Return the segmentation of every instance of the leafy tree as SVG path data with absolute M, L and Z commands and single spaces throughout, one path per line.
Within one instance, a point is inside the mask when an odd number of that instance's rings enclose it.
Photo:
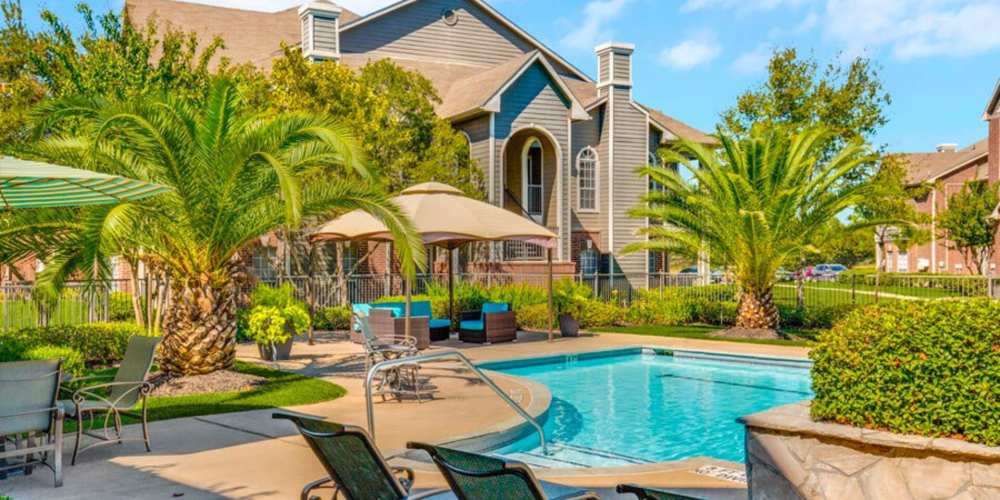
M 821 159 L 828 134 L 817 129 L 789 135 L 781 131 L 755 128 L 744 139 L 720 131 L 721 150 L 715 151 L 684 140 L 671 152 L 669 161 L 684 164 L 694 177 L 687 179 L 671 167 L 644 166 L 639 172 L 662 184 L 663 190 L 649 193 L 640 206 L 631 210 L 630 215 L 637 218 L 649 218 L 664 224 L 648 228 L 649 241 L 627 246 L 628 251 L 648 249 L 694 256 L 707 249 L 729 264 L 741 291 L 736 326 L 746 328 L 777 328 L 779 318 L 772 294 L 779 268 L 797 262 L 806 248 L 815 247 L 817 238 L 832 220 L 862 197 L 865 184 L 841 182 L 859 164 L 871 160 L 860 142 L 850 144 L 827 160 Z
M 355 130 L 381 181 L 389 191 L 397 192 L 418 182 L 437 181 L 453 185 L 470 195 L 482 196 L 482 173 L 471 160 L 466 138 L 435 114 L 434 106 L 441 101 L 429 80 L 417 73 L 406 70 L 386 59 L 368 63 L 356 71 L 335 62 L 310 63 L 296 50 L 286 48 L 284 57 L 275 61 L 268 81 L 255 82 L 252 91 L 262 106 L 276 112 L 303 110 L 324 113 L 340 117 Z
M 822 148 L 823 156 L 826 160 L 851 142 L 870 139 L 879 127 L 887 123 L 885 107 L 892 103 L 889 94 L 884 91 L 877 68 L 869 59 L 858 57 L 845 66 L 833 63 L 829 64 L 822 70 L 814 58 L 800 58 L 794 47 L 774 51 L 768 66 L 768 77 L 760 87 L 740 95 L 735 106 L 723 112 L 721 116 L 724 128 L 740 136 L 746 136 L 756 128 L 770 129 L 776 126 L 788 128 L 793 134 L 819 126 L 826 128 L 830 133 Z M 851 173 L 856 180 L 861 177 L 861 172 Z
M 864 263 L 873 261 L 875 253 L 875 246 L 870 231 L 858 230 L 856 226 L 843 224 L 839 219 L 835 219 L 829 225 L 818 244 L 818 257 L 810 263 L 816 263 L 829 262 L 842 264 L 849 267 Z
M 28 213 L 8 233 L 0 248 L 22 237 L 40 239 L 51 249 L 40 283 L 55 287 L 74 272 L 101 273 L 104 256 L 140 249 L 160 263 L 169 277 L 171 298 L 166 313 L 160 365 L 167 373 L 189 375 L 231 367 L 235 357 L 235 296 L 240 272 L 239 252 L 259 236 L 281 228 L 296 228 L 302 219 L 362 208 L 383 221 L 396 237 L 396 249 L 409 272 L 422 257 L 422 247 L 407 221 L 371 178 L 366 157 L 347 127 L 325 116 L 307 113 L 285 113 L 263 117 L 247 106 L 229 80 L 217 79 L 203 104 L 172 96 L 151 96 L 121 100 L 90 96 L 65 98 L 46 103 L 40 110 L 40 131 L 60 130 L 55 126 L 70 119 L 78 123 L 78 135 L 54 134 L 39 142 L 33 150 L 50 161 L 123 175 L 168 186 L 171 192 L 145 200 L 73 212 L 59 211 L 50 222 Z
M 890 155 L 882 158 L 875 173 L 870 177 L 867 195 L 854 208 L 851 218 L 855 228 L 870 235 L 873 229 L 877 260 L 882 264 L 876 268 L 876 280 L 885 271 L 887 248 L 890 243 L 902 250 L 926 242 L 930 233 L 922 226 L 929 222 L 929 217 L 917 210 L 913 200 L 927 196 L 932 188 L 928 185 L 911 186 L 907 180 L 907 171 L 904 160 L 897 156 Z
M 991 215 L 998 204 L 997 188 L 984 181 L 967 182 L 960 192 L 949 197 L 947 210 L 940 216 L 938 225 L 942 231 L 942 236 L 949 240 L 952 247 L 961 253 L 970 272 L 985 275 L 989 272 L 989 263 L 995 253 L 997 228 L 1000 224 L 1000 220 Z

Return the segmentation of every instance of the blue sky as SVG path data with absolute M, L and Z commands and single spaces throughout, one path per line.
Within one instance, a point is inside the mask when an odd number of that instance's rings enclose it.
M 774 47 L 794 47 L 823 61 L 844 60 L 862 53 L 881 65 L 883 81 L 894 101 L 888 112 L 890 122 L 874 140 L 894 151 L 930 151 L 937 143 L 952 142 L 965 146 L 986 136 L 986 125 L 980 118 L 1000 72 L 1000 0 L 498 0 L 490 0 L 491 4 L 591 76 L 595 73 L 594 45 L 610 39 L 635 43 L 635 97 L 701 129 L 712 130 L 720 112 L 730 106 L 740 92 L 760 84 L 768 55 Z M 79 24 L 70 0 L 22 0 L 30 26 L 39 27 L 37 12 L 42 8 L 52 9 L 72 25 Z M 298 4 L 300 0 L 190 0 L 237 7 L 271 11 Z M 387 4 L 392 0 L 340 0 L 342 6 L 363 13 Z M 121 0 L 90 0 L 96 9 L 120 8 Z

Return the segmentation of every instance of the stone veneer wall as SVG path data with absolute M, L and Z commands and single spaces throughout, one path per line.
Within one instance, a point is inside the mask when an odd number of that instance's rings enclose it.
M 808 403 L 798 403 L 745 417 L 748 485 L 751 500 L 802 499 L 846 500 L 855 499 L 871 500 L 878 499 L 908 500 L 939 499 L 964 499 L 975 500 L 1000 499 L 1000 447 L 989 447 L 952 439 L 903 435 L 810 420 Z

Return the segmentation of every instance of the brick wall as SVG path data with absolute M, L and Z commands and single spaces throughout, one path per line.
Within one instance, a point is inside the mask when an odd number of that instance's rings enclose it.
M 989 120 L 989 141 L 988 149 L 989 163 L 990 181 L 993 182 L 1000 180 L 1000 112 Z

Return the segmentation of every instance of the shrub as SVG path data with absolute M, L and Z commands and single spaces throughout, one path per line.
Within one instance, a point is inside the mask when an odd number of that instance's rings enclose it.
M 532 304 L 516 310 L 516 316 L 519 328 L 538 330 L 546 330 L 548 319 L 548 308 L 547 304 Z M 556 328 L 555 323 L 552 328 Z
M 304 302 L 296 298 L 296 288 L 290 283 L 285 283 L 277 287 L 272 287 L 265 284 L 260 284 L 251 292 L 250 299 L 250 309 L 260 306 L 267 306 L 282 309 L 289 306 L 298 306 L 305 310 L 309 310 Z
M 730 326 L 735 324 L 738 308 L 738 303 L 730 301 L 722 301 L 706 298 L 702 298 L 692 301 L 692 322 L 724 326 Z
M 350 328 L 351 316 L 351 309 L 345 306 L 340 306 L 336 307 L 325 307 L 317 311 L 313 318 L 313 324 L 316 329 L 321 330 L 346 330 Z
M 1000 392 L 1000 303 L 987 299 L 923 301 L 902 301 L 864 308 L 853 312 L 831 330 L 821 334 L 818 346 L 809 353 L 814 363 L 812 374 L 815 398 L 811 413 L 815 419 L 921 435 L 960 437 L 991 446 L 1000 446 Z
M 85 374 L 85 363 L 84 356 L 77 350 L 70 347 L 66 347 L 50 345 L 43 345 L 28 349 L 22 354 L 21 359 L 28 360 L 62 359 L 62 372 L 68 374 L 74 377 L 79 377 Z
M 625 322 L 625 316 L 626 310 L 622 307 L 614 303 L 610 303 L 592 299 L 587 302 L 583 308 L 583 315 L 579 320 L 582 328 L 593 328 L 603 326 L 622 326 Z
M 648 291 L 640 290 L 638 299 L 633 301 L 626 314 L 626 320 L 629 324 L 640 325 L 650 325 L 673 326 L 685 324 L 691 322 L 693 314 L 693 301 L 675 289 Z
M 132 299 L 132 294 L 125 292 L 113 292 L 109 295 L 108 308 L 108 319 L 113 322 L 134 321 L 135 317 Z
M 108 364 L 121 360 L 130 338 L 135 335 L 144 335 L 145 331 L 133 323 L 91 323 L 89 324 L 65 325 L 27 328 L 11 332 L 0 333 L 0 345 L 15 346 L 23 352 L 35 347 L 46 345 L 69 347 L 79 351 L 87 363 L 96 364 Z M 11 347 L 0 347 L 0 351 L 11 349 Z
M 261 305 L 253 308 L 250 313 L 248 321 L 248 332 L 251 339 L 259 345 L 271 345 L 282 344 L 291 339 L 293 335 L 305 333 L 310 325 L 310 319 L 305 308 L 293 304 L 282 308 Z

